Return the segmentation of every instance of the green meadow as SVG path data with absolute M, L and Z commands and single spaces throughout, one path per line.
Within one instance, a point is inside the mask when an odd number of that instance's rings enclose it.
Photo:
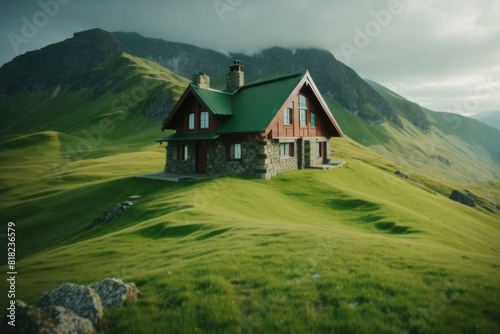
M 498 216 L 453 202 L 424 184 L 413 184 L 394 175 L 394 165 L 349 139 L 336 139 L 331 144 L 337 150 L 334 158 L 346 161 L 345 167 L 326 171 L 306 170 L 285 173 L 270 181 L 229 177 L 182 184 L 133 177 L 141 171 L 155 171 L 164 156 L 164 147 L 148 146 L 134 152 L 121 152 L 118 145 L 113 154 L 77 162 L 56 174 L 40 174 L 29 182 L 14 178 L 20 170 L 2 167 L 2 183 L 9 185 L 9 201 L 2 203 L 2 222 L 15 218 L 18 254 L 17 298 L 35 304 L 40 294 L 65 282 L 88 283 L 115 276 L 136 283 L 145 296 L 139 302 L 107 311 L 104 332 L 116 333 L 203 332 L 213 333 L 328 332 L 495 332 L 500 328 L 499 250 L 500 246 Z M 131 195 L 140 195 L 144 198 L 118 219 L 89 230 L 85 229 L 99 213 Z M 61 138 L 55 133 L 40 133 L 30 149 L 51 152 Z M 31 159 L 18 167 L 36 176 L 36 163 Z M 498 184 L 492 184 L 490 191 L 498 191 Z M 39 164 L 47 158 L 40 154 Z
M 121 104 L 118 110 L 108 108 L 122 96 L 131 96 L 136 85 L 150 86 L 151 94 L 167 89 L 177 99 L 187 81 L 153 64 L 126 55 L 110 61 L 118 62 L 112 74 L 123 84 L 96 98 L 91 90 L 65 91 L 51 99 L 52 91 L 36 96 L 40 101 L 19 96 L 3 101 L 10 134 L 0 137 L 0 184 L 3 197 L 0 206 L 1 233 L 5 233 L 7 221 L 16 222 L 17 283 L 16 298 L 35 305 L 41 293 L 65 282 L 88 284 L 111 276 L 135 283 L 144 295 L 139 301 L 106 311 L 101 333 L 114 333 L 492 333 L 500 333 L 500 215 L 478 207 L 471 208 L 447 199 L 452 190 L 467 188 L 483 200 L 500 202 L 500 181 L 492 181 L 499 166 L 486 159 L 482 168 L 471 170 L 453 147 L 463 144 L 452 136 L 443 138 L 447 123 L 427 110 L 433 126 L 441 128 L 424 136 L 403 118 L 405 130 L 365 124 L 330 101 L 332 110 L 350 138 L 332 139 L 333 160 L 344 160 L 345 166 L 330 170 L 303 170 L 284 173 L 269 181 L 238 177 L 213 178 L 197 182 L 176 183 L 135 177 L 163 169 L 166 148 L 153 142 L 161 135 L 159 122 L 148 121 L 140 111 L 148 108 L 147 99 L 135 99 L 133 107 Z M 89 230 L 92 220 L 133 194 L 143 198 L 117 219 Z M 439 153 L 448 156 L 453 164 L 447 169 L 432 157 Z M 1 271 L 7 273 L 5 239 L 1 239 Z M 463 157 L 478 158 L 472 147 L 460 146 Z M 393 173 L 400 168 L 417 181 L 404 180 Z M 7 305 L 7 295 L 1 292 L 1 305 Z M 0 280 L 0 291 L 6 291 L 6 280 Z M 428 150 L 427 137 L 437 146 Z M 466 181 L 471 173 L 476 176 L 476 182 Z

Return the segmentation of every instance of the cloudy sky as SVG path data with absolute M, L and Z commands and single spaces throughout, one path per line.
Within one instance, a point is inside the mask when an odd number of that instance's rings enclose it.
M 55 0 L 0 0 L 0 65 L 27 51 L 69 38 L 75 32 L 97 27 L 110 31 L 133 31 L 149 37 L 187 43 L 224 52 L 237 52 L 254 53 L 263 48 L 277 46 L 292 48 L 301 47 L 316 47 L 328 49 L 341 61 L 355 69 L 362 77 L 376 81 L 409 99 L 433 110 L 471 114 L 483 111 L 500 110 L 500 1 L 496 0 L 360 0 L 354 1 L 332 0 Z

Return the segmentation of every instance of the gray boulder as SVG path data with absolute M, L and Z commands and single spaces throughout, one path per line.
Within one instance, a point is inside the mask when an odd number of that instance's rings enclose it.
M 61 306 L 76 313 L 79 317 L 88 318 L 94 326 L 97 326 L 101 320 L 103 315 L 103 307 L 99 296 L 94 289 L 83 285 L 78 285 L 70 283 L 64 283 L 56 289 L 44 292 L 39 300 L 38 307 L 45 308 L 52 306 Z
M 121 279 L 113 278 L 106 278 L 100 282 L 92 284 L 88 287 L 94 289 L 99 296 L 101 300 L 103 307 L 106 308 L 116 306 L 121 306 L 124 302 L 131 301 L 136 301 L 140 293 L 135 284 L 133 283 L 124 283 Z
M 97 332 L 89 319 L 83 318 L 71 311 L 61 306 L 51 306 L 43 309 L 30 306 L 19 300 L 16 300 L 16 326 L 2 326 L 1 333 L 36 333 L 71 334 L 93 334 Z

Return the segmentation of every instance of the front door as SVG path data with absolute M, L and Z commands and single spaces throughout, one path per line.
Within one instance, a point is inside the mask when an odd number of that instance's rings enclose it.
M 204 141 L 197 141 L 196 144 L 196 172 L 199 173 L 206 173 L 207 171 L 208 156 L 207 147 Z

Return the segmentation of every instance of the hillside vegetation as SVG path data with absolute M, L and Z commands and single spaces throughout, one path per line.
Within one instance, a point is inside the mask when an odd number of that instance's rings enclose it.
M 495 333 L 500 331 L 500 226 L 498 210 L 490 212 L 481 207 L 471 208 L 447 199 L 452 190 L 466 188 L 485 201 L 500 203 L 497 132 L 487 132 L 481 123 L 427 110 L 374 83 L 370 83 L 397 115 L 402 127 L 390 122 L 370 124 L 346 109 L 332 97 L 325 98 L 348 137 L 332 140 L 333 159 L 346 161 L 345 167 L 328 170 L 303 170 L 285 173 L 269 181 L 237 177 L 228 177 L 189 183 L 172 183 L 135 177 L 164 168 L 165 148 L 153 142 L 160 135 L 160 121 L 188 84 L 186 79 L 152 62 L 125 53 L 114 55 L 79 77 L 78 84 L 31 93 L 1 96 L 3 127 L 0 139 L 0 186 L 3 196 L 0 206 L 0 227 L 5 231 L 8 220 L 16 222 L 17 278 L 17 298 L 34 305 L 42 292 L 66 282 L 85 284 L 113 276 L 136 283 L 145 296 L 137 303 L 106 311 L 106 333 L 303 333 L 308 332 L 375 333 L 470 332 Z M 91 228 L 92 220 L 133 194 L 143 198 L 116 220 Z M 379 111 L 366 103 L 361 110 L 366 116 Z M 5 264 L 5 243 L 1 243 L 1 264 Z M 400 178 L 394 172 L 402 169 L 411 179 Z M 0 305 L 7 305 L 6 294 L 1 294 Z M 0 290 L 5 292 L 7 281 L 2 280 Z
M 18 298 L 34 304 L 41 293 L 64 282 L 86 283 L 113 276 L 136 282 L 145 295 L 140 303 L 109 311 L 106 316 L 116 322 L 110 332 L 263 332 L 341 331 L 346 332 L 396 332 L 429 329 L 442 332 L 479 329 L 493 333 L 500 325 L 498 317 L 499 231 L 498 217 L 455 203 L 427 188 L 404 181 L 393 174 L 394 165 L 347 139 L 332 142 L 337 157 L 347 161 L 346 167 L 327 171 L 306 170 L 286 173 L 270 181 L 235 178 L 225 178 L 185 184 L 179 184 L 131 177 L 139 170 L 155 169 L 164 152 L 156 146 L 145 147 L 142 151 L 121 154 L 118 149 L 108 157 L 91 159 L 86 164 L 72 169 L 60 184 L 55 176 L 34 182 L 27 189 L 49 183 L 51 192 L 27 192 L 2 210 L 2 221 L 15 217 L 21 259 L 18 263 Z M 90 230 L 85 229 L 100 212 L 131 195 L 142 195 L 143 199 L 117 220 Z M 498 183 L 489 188 L 498 195 Z M 50 150 L 51 142 L 43 144 Z

